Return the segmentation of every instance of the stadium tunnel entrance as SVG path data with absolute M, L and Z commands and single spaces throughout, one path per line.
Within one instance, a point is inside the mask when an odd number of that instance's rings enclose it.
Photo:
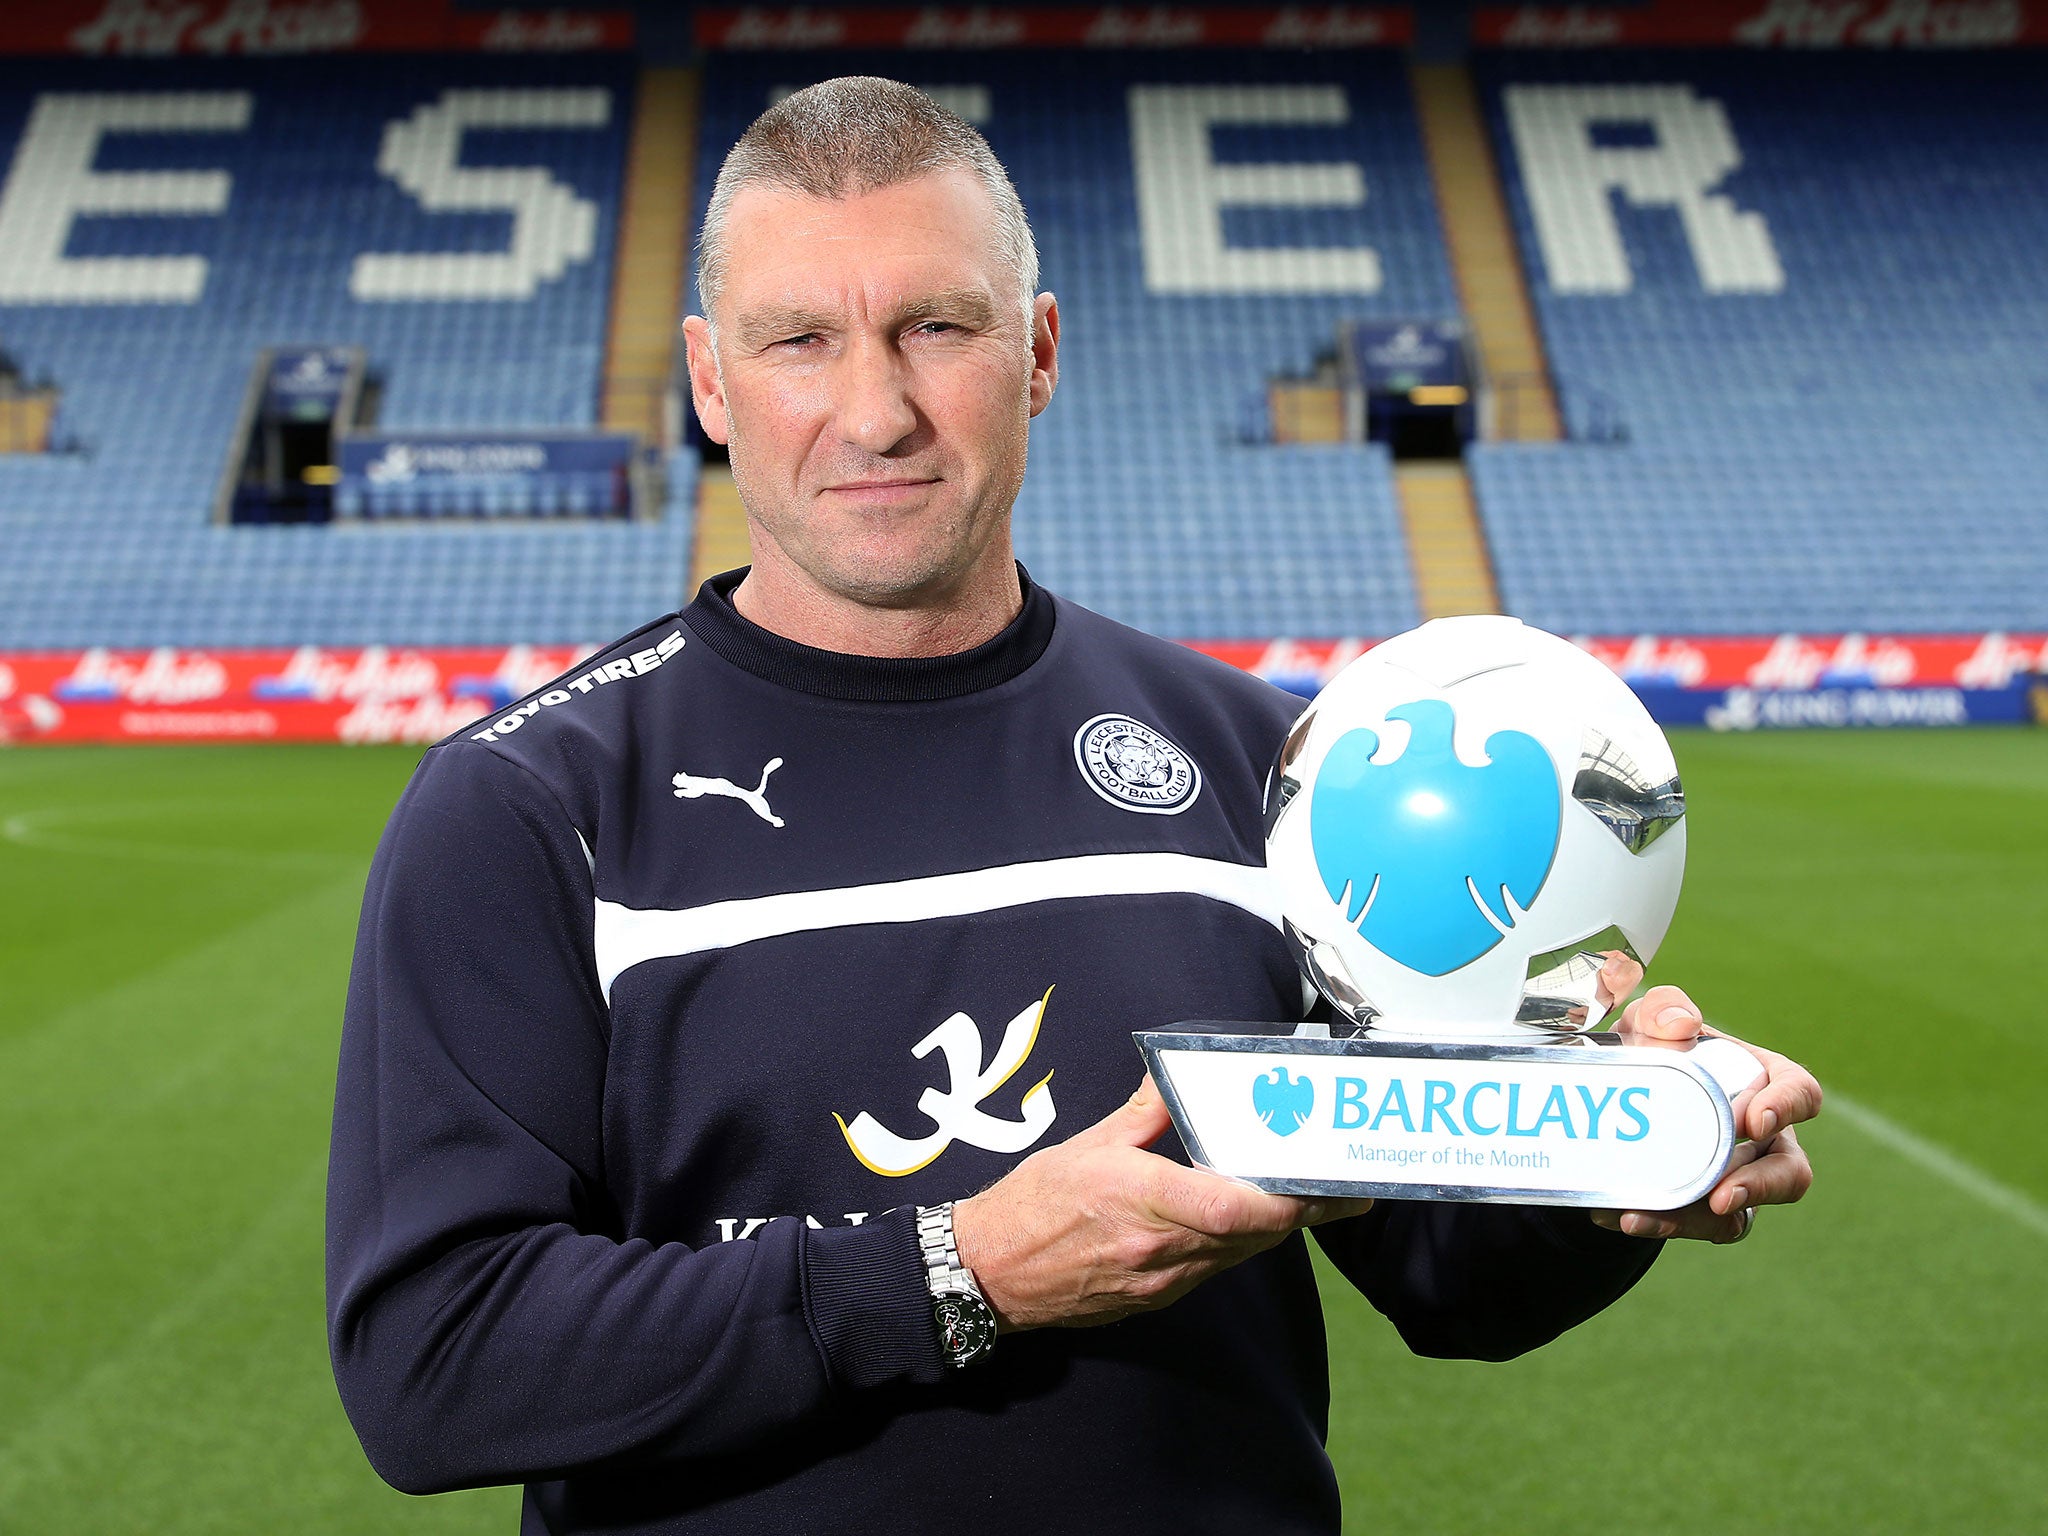
M 1379 442 L 1397 459 L 1457 459 L 1478 430 L 1476 374 L 1464 325 L 1454 319 L 1346 321 L 1334 345 L 1320 355 L 1308 376 L 1270 379 L 1264 403 L 1266 420 L 1252 434 L 1271 443 Z
M 305 345 L 264 349 L 252 370 L 227 478 L 216 508 L 216 521 L 256 524 L 324 523 L 333 519 L 338 479 L 336 439 L 342 432 L 372 424 L 379 389 L 368 376 L 363 349 L 347 346 Z

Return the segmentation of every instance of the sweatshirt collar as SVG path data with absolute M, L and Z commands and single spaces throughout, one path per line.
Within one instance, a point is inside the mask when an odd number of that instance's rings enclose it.
M 812 647 L 773 633 L 740 614 L 731 595 L 748 572 L 747 566 L 707 578 L 682 617 L 709 648 L 731 664 L 775 684 L 818 696 L 860 702 L 930 702 L 962 696 L 1005 683 L 1036 662 L 1051 641 L 1056 611 L 1051 595 L 1034 583 L 1020 562 L 1017 567 L 1023 595 L 1023 609 L 1002 632 L 970 650 L 943 656 L 899 658 L 859 656 Z

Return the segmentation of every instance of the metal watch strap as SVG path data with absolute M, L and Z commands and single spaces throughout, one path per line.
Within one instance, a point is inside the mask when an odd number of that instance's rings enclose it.
M 960 1263 L 953 1228 L 953 1203 L 949 1201 L 936 1206 L 916 1208 L 916 1229 L 928 1287 L 949 1366 L 960 1368 L 986 1355 L 993 1348 L 995 1317 L 972 1272 Z

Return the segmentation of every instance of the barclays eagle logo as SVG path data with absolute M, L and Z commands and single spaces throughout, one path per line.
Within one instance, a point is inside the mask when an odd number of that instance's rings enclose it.
M 1253 1083 L 1253 1107 L 1261 1122 L 1270 1130 L 1283 1137 L 1293 1134 L 1307 1119 L 1313 1108 L 1314 1096 L 1313 1082 L 1305 1076 L 1291 1078 L 1284 1065 L 1258 1078 Z
M 1355 728 L 1334 742 L 1317 775 L 1310 808 L 1310 841 L 1327 891 L 1366 940 L 1395 961 L 1425 975 L 1440 976 L 1470 964 L 1494 948 L 1514 921 L 1508 895 L 1526 912 L 1545 882 L 1557 849 L 1561 824 L 1561 793 L 1555 768 L 1541 744 L 1523 731 L 1501 730 L 1486 739 L 1487 765 L 1473 768 L 1457 759 L 1453 746 L 1454 710 L 1443 700 L 1421 699 L 1387 711 L 1387 719 L 1408 722 L 1412 736 L 1400 757 L 1386 764 L 1370 763 L 1380 739 L 1371 729 Z

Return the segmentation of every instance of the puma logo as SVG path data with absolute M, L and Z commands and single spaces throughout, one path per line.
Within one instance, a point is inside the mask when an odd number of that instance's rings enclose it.
M 750 790 L 719 777 L 699 777 L 679 772 L 673 776 L 674 793 L 679 798 L 694 799 L 709 795 L 728 797 L 745 803 L 762 819 L 774 828 L 785 826 L 784 820 L 772 812 L 765 796 L 765 789 L 769 776 L 784 763 L 781 757 L 773 757 L 763 767 L 758 785 Z

